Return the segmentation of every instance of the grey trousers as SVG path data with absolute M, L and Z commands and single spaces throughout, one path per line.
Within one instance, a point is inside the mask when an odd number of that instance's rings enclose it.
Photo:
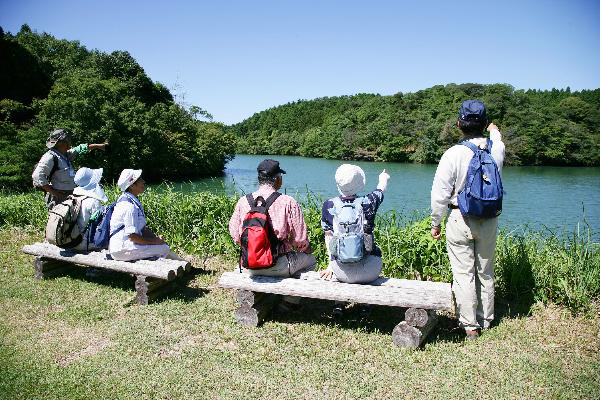
M 280 256 L 274 266 L 266 269 L 254 270 L 243 269 L 243 271 L 251 275 L 277 276 L 286 277 L 293 277 L 302 272 L 314 270 L 317 262 L 314 255 L 300 252 L 291 252 L 284 255 Z M 291 296 L 283 296 L 284 301 L 297 304 L 301 302 L 301 297 Z
M 341 263 L 336 260 L 330 261 L 329 266 L 333 271 L 337 281 L 348 283 L 368 283 L 377 279 L 381 273 L 382 267 L 382 258 L 372 255 L 368 255 L 358 262 L 354 263 Z
M 253 275 L 277 276 L 288 277 L 292 277 L 301 272 L 314 270 L 316 263 L 316 259 L 314 255 L 300 252 L 291 252 L 279 257 L 275 265 L 269 268 L 256 270 L 245 270 L 248 274 Z
M 467 330 L 482 329 L 487 329 L 494 317 L 494 262 L 497 233 L 498 218 L 484 219 L 464 217 L 457 208 L 450 212 L 446 226 L 447 249 L 452 269 L 453 279 L 452 289 L 456 300 L 457 314 L 461 326 Z

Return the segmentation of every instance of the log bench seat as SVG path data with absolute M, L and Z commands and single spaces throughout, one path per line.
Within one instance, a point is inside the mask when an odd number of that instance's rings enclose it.
M 107 250 L 87 252 L 77 252 L 67 249 L 63 249 L 51 244 L 44 242 L 25 246 L 21 249 L 25 253 L 35 256 L 34 265 L 36 279 L 43 279 L 63 272 L 74 264 L 106 270 L 128 273 L 136 278 L 135 285 L 136 295 L 132 301 L 144 305 L 173 289 L 175 280 L 191 270 L 191 265 L 186 261 L 165 259 L 151 260 L 140 260 L 132 262 L 120 261 L 109 259 Z
M 272 307 L 279 301 L 280 295 L 294 296 L 318 299 L 406 308 L 405 319 L 396 325 L 392 333 L 393 342 L 400 347 L 415 348 L 421 345 L 426 337 L 433 329 L 437 322 L 436 310 L 445 311 L 454 311 L 454 302 L 450 284 L 446 283 L 388 278 L 380 278 L 369 284 L 352 284 L 322 280 L 317 272 L 312 271 L 300 274 L 299 278 L 287 278 L 264 276 L 254 276 L 237 271 L 224 273 L 219 280 L 218 285 L 223 288 L 236 289 L 235 296 L 238 306 L 235 312 L 236 321 L 242 325 L 256 326 L 262 322 Z

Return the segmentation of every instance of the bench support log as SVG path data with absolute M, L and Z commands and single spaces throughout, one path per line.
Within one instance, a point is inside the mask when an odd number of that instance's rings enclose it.
M 430 318 L 430 314 L 425 309 L 413 308 L 408 308 L 405 313 L 405 320 L 408 325 L 415 327 L 424 327 L 428 322 Z
M 237 323 L 247 326 L 251 326 L 255 327 L 262 323 L 271 310 L 280 301 L 280 296 L 271 294 L 251 292 L 252 291 L 238 290 L 235 295 L 236 300 L 238 303 L 238 307 L 235 312 L 235 318 Z
M 39 280 L 60 274 L 70 269 L 71 265 L 62 261 L 38 256 L 34 261 L 34 272 L 35 270 L 34 278 Z
M 148 277 L 143 275 L 137 275 L 135 284 L 136 294 L 132 302 L 142 305 L 146 305 L 160 297 L 164 296 L 175 288 L 175 282 L 161 279 Z
M 418 348 L 435 327 L 438 321 L 435 312 L 418 309 L 414 309 L 417 310 L 414 314 L 420 317 L 413 319 L 409 314 L 410 323 L 407 321 L 403 321 L 396 325 L 392 333 L 392 337 L 394 344 L 400 347 L 414 349 Z M 421 324 L 424 322 L 422 326 L 413 326 L 410 324 Z M 426 318 L 422 316 L 426 314 Z

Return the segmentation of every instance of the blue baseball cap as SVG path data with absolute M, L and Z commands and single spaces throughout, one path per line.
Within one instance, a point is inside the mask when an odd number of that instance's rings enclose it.
M 486 110 L 484 103 L 478 100 L 465 100 L 462 104 L 460 108 L 458 116 L 460 120 L 465 121 L 484 121 L 487 119 Z

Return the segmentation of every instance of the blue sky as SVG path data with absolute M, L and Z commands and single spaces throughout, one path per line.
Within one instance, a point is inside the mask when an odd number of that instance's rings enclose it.
M 412 92 L 438 84 L 474 82 L 481 83 L 508 83 L 519 89 L 570 88 L 574 90 L 600 88 L 600 1 L 504 1 L 500 2 L 410 1 L 213 1 L 155 1 L 147 0 L 61 1 L 0 0 L 0 27 L 15 34 L 25 22 L 38 32 L 47 32 L 59 38 L 78 40 L 87 47 L 104 51 L 127 50 L 135 57 L 152 79 L 164 83 L 183 102 L 200 106 L 214 115 L 215 119 L 229 124 L 241 121 L 256 112 L 295 100 L 360 93 L 393 94 L 399 92 Z

